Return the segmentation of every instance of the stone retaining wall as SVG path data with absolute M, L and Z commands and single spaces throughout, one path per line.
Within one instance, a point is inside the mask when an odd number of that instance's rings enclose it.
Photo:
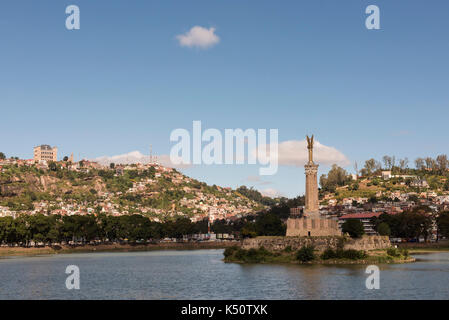
M 347 249 L 364 250 L 366 251 L 378 249 L 385 249 L 391 246 L 388 236 L 364 236 L 358 239 L 352 239 L 348 237 L 340 236 L 324 236 L 320 237 L 261 237 L 245 239 L 242 244 L 243 249 L 259 248 L 263 246 L 265 248 L 270 251 L 278 251 L 283 250 L 287 247 L 290 246 L 292 250 L 298 250 L 305 246 L 314 246 L 317 251 L 321 252 L 329 248 L 335 249 L 340 248 Z

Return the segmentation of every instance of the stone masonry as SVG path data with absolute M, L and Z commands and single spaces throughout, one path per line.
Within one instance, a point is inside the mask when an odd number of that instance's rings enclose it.
M 321 252 L 329 248 L 334 249 L 341 248 L 346 249 L 363 250 L 367 251 L 379 249 L 385 249 L 391 247 L 391 244 L 388 236 L 363 236 L 362 238 L 354 239 L 343 236 L 319 236 L 315 237 L 261 237 L 245 239 L 242 244 L 242 249 L 249 249 L 253 248 L 257 249 L 263 247 L 270 251 L 281 251 L 288 247 L 295 251 L 305 246 L 314 246 L 316 251 Z

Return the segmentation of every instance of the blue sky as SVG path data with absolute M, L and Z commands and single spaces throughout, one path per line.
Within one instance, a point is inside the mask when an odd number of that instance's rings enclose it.
M 448 152 L 449 86 L 449 3 L 445 1 L 376 0 L 320 1 L 118 1 L 49 1 L 4 0 L 0 4 L 0 94 L 1 126 L 0 150 L 11 156 L 31 159 L 33 145 L 49 144 L 59 146 L 61 157 L 74 151 L 75 157 L 92 158 L 122 154 L 136 150 L 147 154 L 151 143 L 155 154 L 168 154 L 173 144 L 169 140 L 171 130 L 178 128 L 192 129 L 192 120 L 201 120 L 204 128 L 278 128 L 280 141 L 303 140 L 306 134 L 313 133 L 322 144 L 336 148 L 351 161 L 361 162 L 372 157 L 379 159 L 386 154 L 413 159 L 419 156 L 433 156 Z M 260 177 L 265 183 L 248 181 L 247 177 L 257 175 L 259 166 L 204 166 L 185 169 L 186 174 L 207 182 L 225 186 L 253 185 L 261 190 L 269 188 L 288 196 L 304 193 L 304 170 L 300 167 L 281 166 L 276 176 Z M 208 49 L 182 47 L 175 36 L 188 32 L 194 26 L 213 28 L 221 41 Z M 69 31 L 65 28 L 65 8 L 73 3 L 81 10 L 81 30 Z M 365 9 L 370 3 L 380 7 L 381 30 L 367 30 Z M 321 165 L 320 174 L 330 167 Z

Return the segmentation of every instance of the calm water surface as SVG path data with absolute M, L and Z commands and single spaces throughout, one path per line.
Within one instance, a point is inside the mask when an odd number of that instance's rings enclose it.
M 312 266 L 290 265 L 245 265 L 222 263 L 222 250 L 195 250 L 193 251 L 155 251 L 145 252 L 72 254 L 0 259 L 0 299 L 449 299 L 449 253 L 437 253 L 417 255 L 419 262 L 409 264 L 381 265 L 380 290 L 368 290 L 365 286 L 365 266 Z M 77 265 L 80 269 L 81 281 L 80 290 L 67 290 L 65 286 L 66 275 L 65 270 L 68 265 Z

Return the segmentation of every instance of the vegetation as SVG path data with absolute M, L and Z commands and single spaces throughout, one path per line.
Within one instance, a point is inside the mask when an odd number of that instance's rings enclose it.
M 307 262 L 315 260 L 316 256 L 315 255 L 315 248 L 312 246 L 305 246 L 298 250 L 296 257 L 300 262 Z
M 347 233 L 353 238 L 360 238 L 364 233 L 364 227 L 361 221 L 357 219 L 347 219 L 342 225 L 342 231 L 343 233 Z
M 347 185 L 351 178 L 349 177 L 347 172 L 342 168 L 334 164 L 331 169 L 326 176 L 324 173 L 320 178 L 320 184 L 323 191 L 334 192 L 336 192 L 335 191 L 337 187 Z
M 332 264 L 361 263 L 365 264 L 372 263 L 390 263 L 411 261 L 407 250 L 390 249 L 381 251 L 377 251 L 369 254 L 362 250 L 344 249 L 340 248 L 336 249 L 328 248 L 318 256 L 313 246 L 305 246 L 296 251 L 292 250 L 288 247 L 283 250 L 271 251 L 263 247 L 256 249 L 254 248 L 246 250 L 238 246 L 234 246 L 225 249 L 224 254 L 224 262 L 251 263 L 293 263 L 308 264 L 312 263 L 317 264 Z
M 359 260 L 366 259 L 368 256 L 366 252 L 361 250 L 359 251 L 360 250 L 346 249 L 348 250 L 340 249 L 334 250 L 330 248 L 328 248 L 322 253 L 320 257 L 324 260 L 336 259 L 340 259 Z
M 152 222 L 147 218 L 141 215 L 107 216 L 103 214 L 95 215 L 80 215 L 66 216 L 54 215 L 46 216 L 38 213 L 37 215 L 21 215 L 15 219 L 8 217 L 0 218 L 0 244 L 5 244 L 27 246 L 32 242 L 51 245 L 70 242 L 84 244 L 92 241 L 105 242 L 119 242 L 126 241 L 131 243 L 156 241 L 162 238 L 169 237 L 178 239 L 190 234 L 207 232 L 207 221 L 193 223 L 187 218 L 181 218 L 163 223 Z
M 449 238 L 449 212 L 442 212 L 437 219 L 438 233 L 442 236 L 448 238 Z
M 430 208 L 423 206 L 419 206 L 402 213 L 392 215 L 390 214 L 382 214 L 377 218 L 373 218 L 374 225 L 379 233 L 388 231 L 385 225 L 390 229 L 390 236 L 395 238 L 418 239 L 422 237 L 426 240 L 430 235 L 433 222 L 433 219 Z M 444 224 L 444 213 L 443 218 L 439 221 L 442 227 Z
M 376 231 L 380 234 L 378 235 L 385 236 L 390 236 L 391 234 L 391 230 L 388 224 L 384 222 L 382 222 L 377 226 Z
M 224 254 L 225 258 L 229 259 L 233 258 L 240 262 L 245 263 L 252 263 L 269 262 L 270 258 L 274 256 L 274 254 L 270 252 L 263 247 L 256 249 L 253 248 L 248 250 L 243 249 L 237 246 L 233 246 L 225 249 Z
M 237 192 L 246 197 L 250 199 L 263 204 L 269 206 L 275 205 L 277 202 L 276 200 L 269 197 L 264 196 L 258 191 L 252 188 L 248 188 L 245 186 L 241 186 L 235 190 Z
M 266 208 L 262 203 L 254 201 L 235 191 L 222 189 L 216 186 L 209 186 L 194 179 L 184 177 L 175 170 L 156 177 L 156 170 L 153 166 L 143 170 L 130 165 L 127 170 L 119 169 L 114 165 L 107 169 L 98 169 L 87 167 L 87 163 L 78 163 L 81 169 L 77 171 L 69 170 L 67 162 L 48 162 L 48 170 L 40 169 L 36 166 L 21 166 L 9 164 L 1 167 L 0 174 L 0 206 L 4 206 L 15 212 L 28 212 L 34 210 L 37 202 L 45 201 L 49 204 L 47 210 L 40 210 L 44 214 L 49 214 L 56 209 L 61 209 L 58 205 L 62 202 L 82 207 L 83 212 L 87 212 L 87 208 L 96 208 L 100 203 L 108 202 L 108 207 L 115 207 L 117 211 L 132 214 L 141 214 L 152 217 L 156 216 L 161 220 L 169 219 L 173 212 L 187 217 L 191 217 L 196 214 L 204 214 L 203 209 L 195 210 L 195 203 L 185 203 L 194 199 L 199 199 L 198 192 L 202 197 L 209 198 L 214 197 L 220 199 L 219 205 L 226 204 L 230 207 L 245 207 L 256 212 Z M 130 191 L 138 182 L 142 188 L 137 191 Z

